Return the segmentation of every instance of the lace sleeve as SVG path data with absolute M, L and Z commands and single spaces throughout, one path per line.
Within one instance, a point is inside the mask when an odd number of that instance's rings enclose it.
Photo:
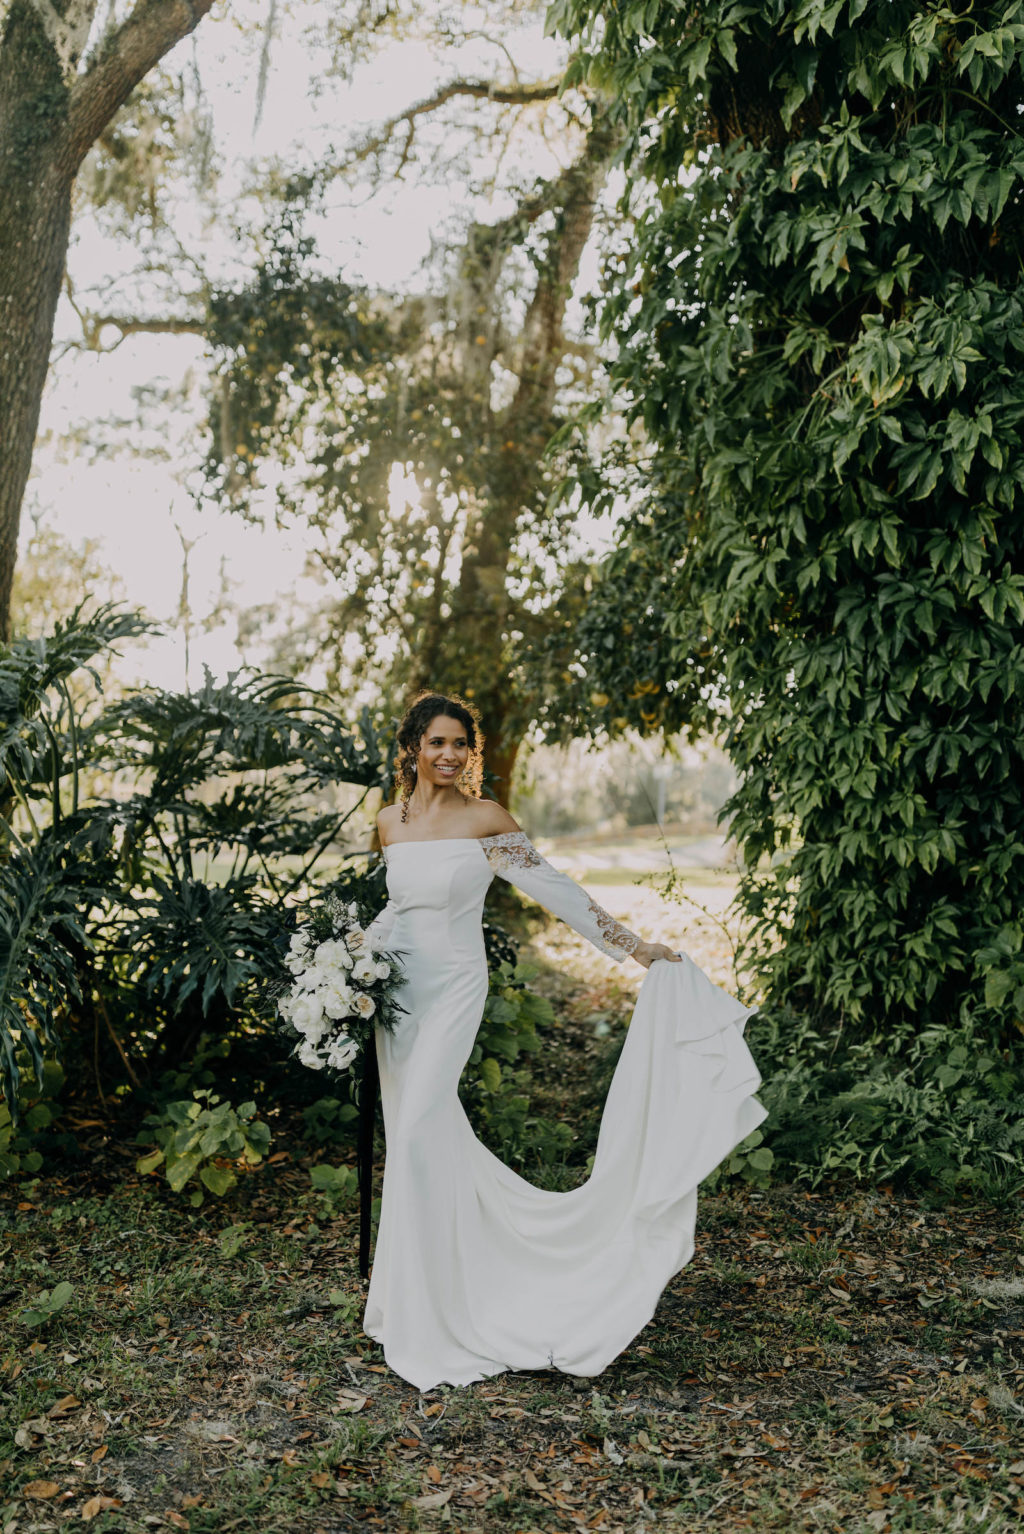
M 577 883 L 545 860 L 522 831 L 515 831 L 480 839 L 480 845 L 493 871 L 537 901 L 586 938 L 609 957 L 621 963 L 643 940 L 621 924 Z

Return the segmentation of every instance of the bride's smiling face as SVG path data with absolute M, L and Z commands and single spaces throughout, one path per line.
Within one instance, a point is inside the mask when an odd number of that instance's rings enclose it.
M 454 783 L 469 761 L 470 747 L 465 728 L 458 720 L 440 714 L 431 721 L 421 740 L 416 762 L 418 779 L 442 786 Z

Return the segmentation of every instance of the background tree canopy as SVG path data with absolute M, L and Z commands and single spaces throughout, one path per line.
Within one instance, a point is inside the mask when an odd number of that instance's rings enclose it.
M 653 445 L 651 460 L 633 471 L 639 503 L 580 628 L 588 684 L 577 709 L 595 725 L 708 727 L 722 731 L 741 783 L 726 809 L 748 864 L 742 892 L 770 1001 L 910 1059 L 923 1026 L 974 1027 L 1005 1062 L 1018 1058 L 1024 990 L 1020 913 L 1024 897 L 1024 521 L 1022 235 L 1024 6 L 873 3 L 869 0 L 617 5 L 556 0 L 551 19 L 580 43 L 571 75 L 609 93 L 627 130 L 636 241 L 606 267 L 600 322 L 617 347 L 613 379 Z M 579 479 L 595 506 L 611 491 L 585 463 Z

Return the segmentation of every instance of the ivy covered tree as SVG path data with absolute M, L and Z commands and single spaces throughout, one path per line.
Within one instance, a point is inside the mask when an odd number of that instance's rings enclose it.
M 742 891 L 769 996 L 852 1038 L 883 1037 L 898 1055 L 926 1025 L 974 1028 L 1010 1062 L 1024 1012 L 1020 913 L 1024 905 L 1024 146 L 1024 3 L 912 3 L 908 0 L 623 0 L 555 0 L 551 22 L 577 40 L 576 74 L 613 97 L 626 127 L 635 239 L 608 264 L 601 304 L 604 334 L 616 344 L 615 383 L 651 445 L 651 460 L 633 474 L 638 502 L 581 630 L 579 712 L 594 727 L 710 727 L 722 733 L 741 778 L 727 814 L 747 863 Z M 629 483 L 584 465 L 580 478 L 594 505 Z

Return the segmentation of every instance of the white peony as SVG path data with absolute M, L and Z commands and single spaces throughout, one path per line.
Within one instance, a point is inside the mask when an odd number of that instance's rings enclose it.
M 304 1041 L 298 1048 L 298 1057 L 303 1064 L 312 1069 L 323 1069 L 324 1063 L 317 1051 L 308 1041 Z
M 324 1009 L 315 995 L 303 994 L 294 1000 L 291 1008 L 290 1019 L 294 1027 L 312 1043 L 318 1043 L 328 1029 L 327 1021 L 324 1016 Z
M 354 1040 L 346 1036 L 340 1036 L 331 1043 L 328 1053 L 328 1065 L 337 1070 L 347 1069 L 355 1059 L 358 1052 L 358 1047 Z
M 350 968 L 352 963 L 352 958 L 344 941 L 340 939 L 328 939 L 318 945 L 313 954 L 313 961 L 316 966 L 324 970 L 341 968 L 346 970 Z
M 328 1018 L 335 1020 L 351 1015 L 351 1009 L 353 994 L 349 987 L 339 982 L 334 982 L 322 987 L 317 996 Z
M 296 986 L 302 990 L 312 992 L 329 983 L 332 978 L 329 972 L 317 965 L 311 965 L 296 977 Z
M 352 979 L 362 984 L 367 984 L 373 981 L 377 976 L 377 966 L 372 956 L 367 954 L 356 960 L 352 970 Z
M 364 992 L 355 996 L 352 1004 L 353 1012 L 364 1020 L 370 1018 L 376 1010 L 373 998 L 368 994 Z

